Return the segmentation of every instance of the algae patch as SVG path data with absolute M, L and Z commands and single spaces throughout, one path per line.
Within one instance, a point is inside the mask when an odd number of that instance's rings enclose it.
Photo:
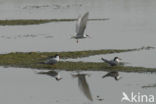
M 0 20 L 0 25 L 4 25 L 2 26 L 9 25 L 29 25 L 40 24 L 52 22 L 70 22 L 78 20 L 76 19 L 17 19 L 13 20 Z M 103 18 L 105 19 L 89 19 L 89 21 L 97 21 L 110 20 L 107 18 Z
M 133 51 L 137 51 L 141 49 L 142 48 L 139 48 L 135 49 L 123 49 L 117 50 L 113 49 L 95 50 L 82 51 L 64 52 L 18 52 L 5 54 L 1 54 L 0 57 L 0 65 L 3 66 L 19 67 L 28 68 L 46 69 L 51 69 L 70 70 L 94 70 L 98 71 L 99 70 L 110 71 L 114 70 L 118 71 L 131 72 L 155 72 L 156 70 L 155 68 L 147 68 L 139 67 L 123 66 L 119 66 L 111 67 L 108 65 L 104 63 L 88 62 L 71 62 L 67 61 L 63 62 L 61 61 L 54 65 L 52 65 L 42 64 L 42 62 L 48 58 L 50 56 L 52 56 L 56 54 L 56 53 L 60 55 L 61 59 L 73 58 L 86 57 L 93 55 L 106 54 L 116 53 Z

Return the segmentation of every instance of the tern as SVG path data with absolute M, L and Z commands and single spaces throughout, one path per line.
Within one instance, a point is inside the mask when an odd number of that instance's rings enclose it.
M 57 54 L 54 56 L 52 56 L 43 63 L 46 64 L 52 64 L 52 65 L 57 63 L 58 61 L 59 63 L 59 55 Z
M 120 77 L 118 72 L 116 71 L 112 71 L 106 74 L 107 75 L 102 76 L 102 78 L 109 77 L 114 77 L 115 80 L 118 80 L 122 77 Z
M 58 72 L 54 71 L 50 71 L 46 72 L 40 72 L 37 74 L 45 74 L 55 78 L 57 81 L 60 81 L 62 78 Z
M 71 38 L 73 38 L 77 39 L 77 43 L 78 43 L 78 39 L 81 39 L 89 37 L 89 35 L 84 34 L 85 29 L 86 29 L 88 18 L 89 12 L 86 12 L 83 16 L 79 16 L 77 21 L 76 24 L 76 35 Z
M 113 60 L 109 60 L 102 58 L 101 59 L 105 62 L 111 66 L 115 66 L 118 65 L 121 59 L 118 57 L 114 57 L 114 59 Z

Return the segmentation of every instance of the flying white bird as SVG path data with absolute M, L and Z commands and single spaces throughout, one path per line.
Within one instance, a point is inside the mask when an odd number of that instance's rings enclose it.
M 89 37 L 89 35 L 84 34 L 85 29 L 86 29 L 88 18 L 89 12 L 86 12 L 83 16 L 79 16 L 77 21 L 76 24 L 76 35 L 71 38 L 73 38 L 77 39 L 77 43 L 78 43 L 78 39 L 81 39 Z

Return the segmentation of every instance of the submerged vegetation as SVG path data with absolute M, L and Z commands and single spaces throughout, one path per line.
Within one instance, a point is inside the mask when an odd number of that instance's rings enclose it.
M 117 50 L 113 49 L 101 50 L 92 50 L 84 51 L 66 52 L 18 52 L 5 54 L 1 54 L 0 57 L 0 65 L 3 66 L 19 67 L 28 68 L 48 69 L 52 69 L 69 70 L 101 70 L 110 71 L 112 70 L 130 72 L 155 72 L 156 70 L 155 68 L 149 68 L 137 67 L 123 66 L 119 66 L 111 67 L 108 65 L 104 63 L 86 62 L 77 62 L 61 61 L 55 65 L 42 64 L 42 62 L 48 58 L 50 56 L 52 56 L 56 54 L 56 53 L 60 55 L 61 59 L 74 58 L 91 56 L 92 55 L 105 54 L 118 53 L 123 52 L 136 51 L 142 49 L 148 49 L 146 48 L 140 48 L 136 49 L 129 49 Z
M 142 88 L 156 88 L 156 84 L 152 84 L 154 85 L 150 85 L 142 86 Z
M 66 22 L 75 21 L 78 19 L 16 19 L 14 20 L 0 20 L 0 25 L 27 25 L 40 24 L 52 22 Z M 89 21 L 97 21 L 104 20 L 108 20 L 108 18 L 103 18 L 105 19 L 89 19 Z

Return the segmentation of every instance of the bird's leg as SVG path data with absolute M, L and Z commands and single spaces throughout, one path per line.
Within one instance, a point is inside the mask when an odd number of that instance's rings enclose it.
M 79 42 L 77 38 L 77 44 Z

